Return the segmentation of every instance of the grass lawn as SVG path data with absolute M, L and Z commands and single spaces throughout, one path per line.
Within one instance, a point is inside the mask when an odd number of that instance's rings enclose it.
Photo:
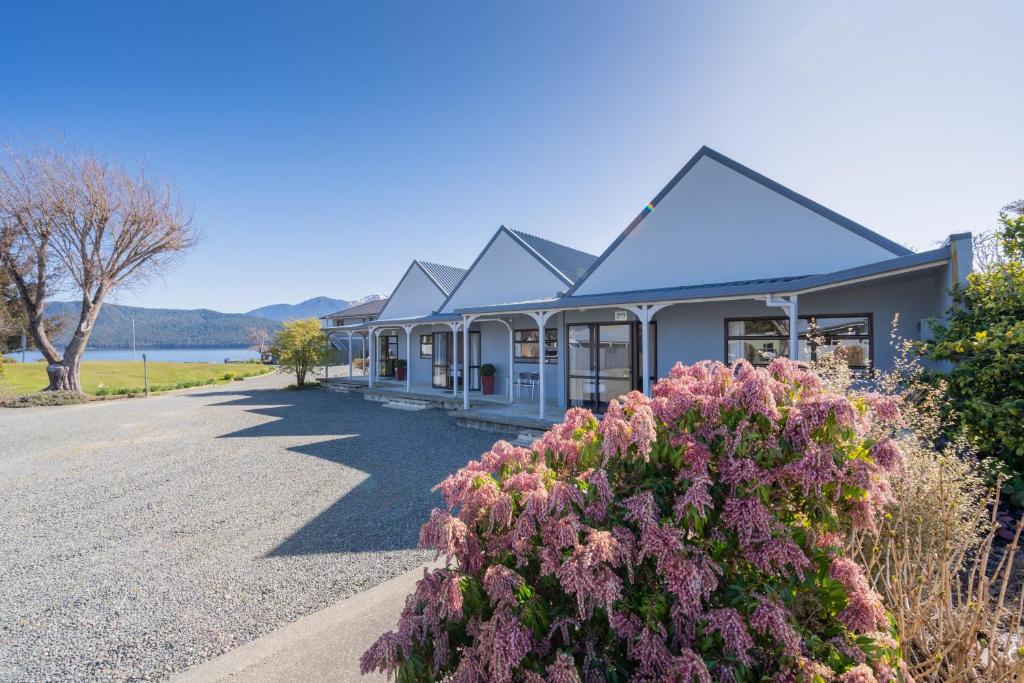
M 259 363 L 206 363 L 148 362 L 150 391 L 160 391 L 230 381 L 235 377 L 253 376 L 270 372 L 273 368 Z M 100 395 L 138 393 L 144 392 L 143 367 L 142 361 L 82 361 L 81 377 L 83 389 L 86 393 Z M 0 382 L 0 393 L 26 394 L 41 390 L 47 386 L 46 364 L 42 362 L 5 363 Z M 231 373 L 233 377 L 225 379 L 226 373 Z

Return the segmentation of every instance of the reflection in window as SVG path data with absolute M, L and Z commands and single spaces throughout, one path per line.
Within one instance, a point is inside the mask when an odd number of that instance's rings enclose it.
M 873 351 L 871 334 L 872 316 L 817 315 L 800 317 L 798 329 L 799 339 L 799 361 L 815 361 L 841 348 L 845 350 L 848 365 L 851 369 L 865 371 L 870 368 Z M 728 363 L 742 358 L 754 365 L 764 366 L 776 357 L 789 357 L 789 322 L 787 318 L 756 318 L 754 319 L 727 320 L 726 357 Z
M 514 330 L 514 358 L 516 362 L 537 363 L 539 358 L 539 330 L 534 329 L 530 330 Z M 545 329 L 545 361 L 548 365 L 557 363 L 557 329 Z

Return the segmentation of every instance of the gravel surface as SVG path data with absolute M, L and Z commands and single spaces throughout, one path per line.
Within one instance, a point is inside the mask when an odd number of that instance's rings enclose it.
M 175 395 L 56 408 L 0 409 L 0 681 L 155 680 L 211 658 L 347 596 L 408 570 L 430 556 L 415 549 L 419 526 L 441 498 L 429 489 L 447 474 L 490 447 L 497 435 L 460 428 L 442 411 L 405 412 L 386 409 L 355 394 L 281 390 L 290 378 L 278 375 Z

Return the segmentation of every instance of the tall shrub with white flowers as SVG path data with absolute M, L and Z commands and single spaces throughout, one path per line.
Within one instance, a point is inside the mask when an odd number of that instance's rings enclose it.
M 708 362 L 676 367 L 653 388 L 653 399 L 634 392 L 611 404 L 601 419 L 576 408 L 526 450 L 503 442 L 440 484 L 448 509 L 435 510 L 421 532 L 421 543 L 447 558 L 445 567 L 426 573 L 407 602 L 396 630 L 385 634 L 362 656 L 362 670 L 392 672 L 399 681 L 698 681 L 834 681 L 860 683 L 903 679 L 898 641 L 880 597 L 870 588 L 861 568 L 843 553 L 842 542 L 849 528 L 871 529 L 890 496 L 887 474 L 901 466 L 901 453 L 887 435 L 901 423 L 895 403 L 874 394 L 847 396 L 824 389 L 815 375 L 781 358 L 765 369 Z

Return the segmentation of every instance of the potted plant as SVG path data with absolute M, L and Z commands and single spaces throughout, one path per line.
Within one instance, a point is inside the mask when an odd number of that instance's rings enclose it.
M 480 371 L 482 391 L 485 395 L 493 394 L 494 390 L 496 367 L 492 364 L 486 363 L 481 366 Z
M 405 380 L 406 376 L 406 372 L 407 360 L 399 358 L 394 360 L 393 363 L 395 378 L 400 381 Z

